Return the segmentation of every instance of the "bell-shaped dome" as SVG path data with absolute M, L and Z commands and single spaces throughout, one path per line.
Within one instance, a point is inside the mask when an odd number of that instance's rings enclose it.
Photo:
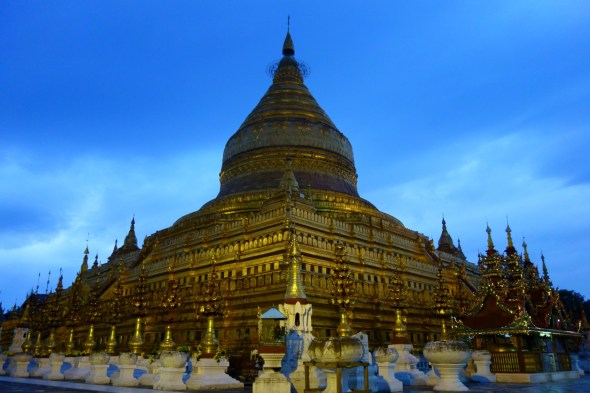
M 283 48 L 283 57 L 276 67 L 271 86 L 237 131 L 228 141 L 225 147 L 220 178 L 220 197 L 246 192 L 267 190 L 279 188 L 285 169 L 285 163 L 289 160 L 293 172 L 301 188 L 339 192 L 358 197 L 357 186 L 357 177 L 351 143 L 337 128 L 318 104 L 303 82 L 302 66 L 294 57 L 295 50 L 291 37 L 288 32 Z

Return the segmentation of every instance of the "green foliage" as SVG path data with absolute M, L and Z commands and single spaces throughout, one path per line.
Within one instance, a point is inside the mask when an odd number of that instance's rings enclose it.
M 220 346 L 218 346 L 217 349 L 216 354 L 215 352 L 214 358 L 218 363 L 222 360 L 226 359 L 228 356 L 228 351 Z
M 177 351 L 180 352 L 191 353 L 190 346 L 186 345 L 182 345 L 177 347 Z
M 558 291 L 561 300 L 566 311 L 568 315 L 568 319 L 574 325 L 581 320 L 581 313 L 585 305 L 589 301 L 585 301 L 584 296 L 577 292 L 570 290 L 565 290 L 563 289 Z
M 286 327 L 282 326 L 275 326 L 273 330 L 273 340 L 276 341 L 284 342 L 286 337 L 287 331 Z

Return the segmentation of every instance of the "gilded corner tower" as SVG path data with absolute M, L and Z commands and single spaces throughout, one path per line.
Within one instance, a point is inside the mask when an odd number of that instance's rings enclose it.
M 340 316 L 338 311 L 331 303 L 332 275 L 343 250 L 354 288 L 354 297 L 348 320 L 352 330 L 367 332 L 372 345 L 383 345 L 392 341 L 397 309 L 388 296 L 402 265 L 407 302 L 404 311 L 408 339 L 418 346 L 438 337 L 440 323 L 432 314 L 431 305 L 440 262 L 444 265 L 451 293 L 466 293 L 461 301 L 467 304 L 469 283 L 475 284 L 477 267 L 466 261 L 459 247 L 455 247 L 444 223 L 438 250 L 427 236 L 406 227 L 396 218 L 379 210 L 357 193 L 357 175 L 351 143 L 326 114 L 304 83 L 307 68 L 295 58 L 295 46 L 288 32 L 282 50 L 282 58 L 272 69 L 272 84 L 238 129 L 227 141 L 223 154 L 218 195 L 199 209 L 180 218 L 171 226 L 146 237 L 141 248 L 137 246 L 134 218 L 123 246 L 114 249 L 107 263 L 84 270 L 76 281 L 80 287 L 63 291 L 66 298 L 75 291 L 98 293 L 106 314 L 111 315 L 115 304 L 122 310 L 117 329 L 120 347 L 125 349 L 138 331 L 143 328 L 143 350 L 147 353 L 158 347 L 170 325 L 177 345 L 193 345 L 210 329 L 205 318 L 196 318 L 196 311 L 203 302 L 214 265 L 224 310 L 215 315 L 216 337 L 224 348 L 246 348 L 257 343 L 257 311 L 284 303 L 289 296 L 303 304 L 313 304 L 313 335 L 320 336 L 335 335 Z M 171 268 L 174 272 L 175 296 L 183 300 L 171 315 L 165 308 Z M 110 324 L 95 324 L 94 334 L 99 345 L 109 337 Z M 72 326 L 78 341 L 83 340 L 88 329 L 84 321 Z M 131 307 L 141 292 L 141 311 Z M 65 343 L 68 330 L 60 331 Z

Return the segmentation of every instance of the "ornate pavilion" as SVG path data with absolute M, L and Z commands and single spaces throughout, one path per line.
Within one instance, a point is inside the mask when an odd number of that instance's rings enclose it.
M 551 380 L 551 373 L 572 372 L 574 378 L 579 377 L 573 354 L 576 359 L 583 339 L 573 321 L 568 321 L 568 317 L 557 291 L 550 280 L 544 257 L 542 256 L 542 276 L 531 261 L 527 249 L 527 244 L 523 241 L 523 255 L 518 255 L 512 239 L 510 226 L 506 228 L 507 238 L 507 246 L 503 254 L 496 250 L 488 227 L 488 247 L 486 253 L 479 258 L 480 280 L 472 307 L 459 314 L 452 333 L 457 336 L 469 339 L 474 350 L 486 350 L 491 353 L 492 369 L 500 382 L 539 382 Z
M 198 210 L 181 217 L 171 226 L 147 236 L 141 246 L 137 243 L 134 218 L 123 244 L 114 248 L 106 263 L 90 262 L 87 247 L 77 279 L 68 289 L 59 284 L 56 291 L 43 298 L 33 292 L 19 313 L 4 322 L 1 346 L 8 349 L 13 326 L 24 326 L 54 340 L 55 350 L 81 349 L 89 334 L 93 334 L 98 348 L 105 348 L 110 336 L 116 337 L 118 350 L 126 350 L 136 335 L 136 318 L 141 318 L 142 341 L 134 341 L 140 352 L 149 353 L 157 349 L 164 339 L 167 325 L 177 345 L 191 345 L 200 340 L 206 329 L 207 319 L 195 317 L 205 298 L 212 297 L 207 287 L 213 274 L 217 277 L 224 307 L 215 321 L 217 335 L 223 347 L 236 350 L 251 348 L 257 341 L 257 311 L 283 302 L 288 279 L 288 237 L 293 231 L 301 252 L 301 274 L 308 301 L 313 304 L 314 336 L 334 336 L 339 317 L 338 312 L 330 303 L 336 245 L 343 244 L 346 261 L 354 277 L 355 303 L 350 312 L 352 330 L 367 332 L 372 346 L 390 343 L 398 302 L 392 301 L 392 286 L 403 284 L 405 301 L 403 308 L 409 341 L 418 346 L 440 337 L 440 320 L 432 310 L 432 297 L 437 286 L 440 263 L 455 310 L 464 309 L 472 300 L 471 290 L 478 284 L 478 266 L 467 261 L 459 244 L 455 247 L 444 220 L 438 247 L 425 235 L 406 227 L 396 218 L 379 210 L 358 194 L 356 168 L 351 144 L 318 104 L 304 83 L 305 68 L 295 57 L 294 45 L 288 32 L 282 51 L 283 57 L 274 68 L 272 84 L 246 119 L 225 145 L 220 175 L 220 189 L 217 196 Z

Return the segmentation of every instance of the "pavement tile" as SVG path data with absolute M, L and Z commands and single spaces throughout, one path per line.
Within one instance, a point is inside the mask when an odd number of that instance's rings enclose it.
M 88 385 L 81 383 L 46 381 L 40 379 L 0 377 L 0 392 L 5 393 L 81 393 L 98 392 L 135 393 L 146 393 L 153 390 L 149 388 L 123 388 L 110 386 Z M 485 384 L 473 382 L 466 384 L 472 393 L 590 393 L 590 375 L 586 375 L 578 380 L 554 382 L 538 384 Z M 431 392 L 432 387 L 404 387 L 404 393 L 418 393 Z M 216 393 L 252 393 L 251 386 L 243 389 L 215 390 Z M 203 393 L 212 391 L 202 391 Z M 157 392 L 164 393 L 162 390 Z

